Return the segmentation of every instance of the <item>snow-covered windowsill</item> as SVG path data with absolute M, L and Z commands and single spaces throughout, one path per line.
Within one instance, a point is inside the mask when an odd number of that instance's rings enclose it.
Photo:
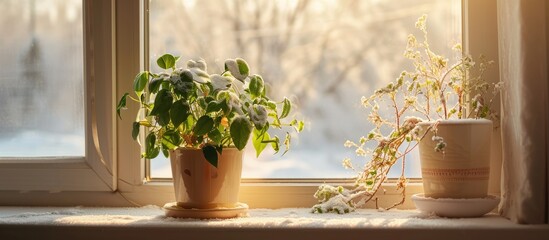
M 549 239 L 549 225 L 518 225 L 496 215 L 488 215 L 482 218 L 464 219 L 448 219 L 425 215 L 413 210 L 394 210 L 383 212 L 372 210 L 360 210 L 346 215 L 328 214 L 311 214 L 308 209 L 251 209 L 248 217 L 224 220 L 200 220 L 165 218 L 161 208 L 153 206 L 138 208 L 43 207 L 0 207 L 0 239 L 100 239 L 104 238 L 113 239 L 260 239 L 405 239 L 521 239 Z

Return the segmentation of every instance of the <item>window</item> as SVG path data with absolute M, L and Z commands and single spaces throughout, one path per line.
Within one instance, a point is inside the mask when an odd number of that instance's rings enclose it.
M 154 55 L 168 51 L 183 57 L 182 61 L 207 55 L 199 52 L 185 52 L 186 43 L 181 47 L 177 45 L 176 39 L 185 36 L 195 36 L 188 30 L 197 26 L 180 22 L 179 16 L 189 17 L 189 11 L 178 11 L 179 15 L 173 18 L 167 17 L 168 13 L 163 13 L 155 17 L 169 19 L 161 32 L 154 32 L 154 26 L 147 24 L 155 21 L 154 8 L 155 1 L 144 0 L 140 9 L 136 7 L 136 3 L 118 2 L 116 8 L 125 10 L 117 13 L 117 40 L 118 44 L 117 55 L 127 57 L 126 61 L 118 62 L 117 77 L 118 75 L 117 97 L 122 96 L 127 89 L 131 89 L 131 81 L 137 72 L 143 69 L 148 69 Z M 435 27 L 439 34 L 463 30 L 464 47 L 473 55 L 490 52 L 489 58 L 497 59 L 496 35 L 486 35 L 484 32 L 495 28 L 495 1 L 490 2 L 462 0 L 449 2 L 432 1 L 413 1 L 419 5 L 408 3 L 393 3 L 393 6 L 406 6 L 417 11 L 408 18 L 407 24 L 415 21 L 418 15 L 424 12 L 430 13 L 430 17 L 445 15 L 451 15 L 457 19 L 451 24 L 452 28 Z M 156 204 L 161 205 L 173 199 L 173 192 L 170 181 L 160 181 L 147 174 L 151 166 L 140 160 L 138 144 L 133 143 L 130 134 L 131 117 L 118 122 L 118 132 L 119 186 L 126 198 L 141 204 Z M 311 197 L 318 187 L 318 180 L 302 179 L 264 179 L 256 180 L 252 179 L 243 181 L 240 194 L 240 201 L 248 203 L 251 207 L 268 208 L 293 207 L 309 207 L 315 204 L 315 199 Z M 186 5 L 202 8 L 208 5 L 198 1 L 176 1 L 172 3 L 157 2 L 169 10 Z M 399 193 L 389 184 L 380 200 L 394 202 L 399 200 Z M 421 184 L 409 184 L 405 194 L 409 195 L 423 191 Z M 389 79 L 396 76 L 403 67 L 394 67 L 394 73 L 385 73 Z M 451 13 L 437 10 L 428 11 L 428 6 L 452 9 Z M 460 35 L 447 34 L 451 37 L 443 42 L 460 41 Z M 357 107 L 356 112 L 359 117 L 353 119 L 358 121 L 367 114 Z M 343 169 L 340 164 L 341 159 L 334 159 L 334 169 Z M 348 151 L 342 146 L 344 141 L 334 140 L 336 147 L 340 146 L 341 151 Z M 159 49 L 154 53 L 154 38 L 160 39 Z M 400 26 L 395 28 L 402 31 L 403 39 L 409 31 Z M 237 1 L 251 4 L 259 2 L 264 4 L 269 1 Z M 319 179 L 323 181 L 342 183 L 337 179 Z M 414 208 L 410 201 L 406 201 L 404 208 Z M 402 40 L 393 47 L 403 50 Z M 248 59 L 255 59 L 252 52 L 250 56 L 237 54 Z M 399 50 L 394 60 L 401 59 L 401 50 Z M 371 2 L 384 5 L 391 2 L 379 1 Z M 492 77 L 495 83 L 498 78 L 496 70 Z M 392 9 L 400 16 L 406 16 L 403 12 Z M 322 178 L 335 176 L 335 175 L 323 173 Z M 385 66 L 392 67 L 393 61 L 387 61 Z M 236 53 L 229 52 L 224 54 L 233 57 Z M 220 16 L 203 14 L 208 18 Z M 358 95 L 355 101 L 359 101 L 362 94 Z M 136 26 L 136 22 L 140 22 L 143 27 Z M 193 11 L 193 14 L 198 14 L 202 11 Z M 246 15 L 246 20 L 254 15 Z M 225 55 L 218 54 L 222 60 Z M 443 45 L 436 49 L 448 47 Z M 378 23 L 379 29 L 384 26 Z M 365 127 L 359 129 L 364 132 Z M 160 177 L 153 173 L 153 177 Z M 252 67 L 258 64 L 252 63 Z
M 197 1 L 193 0 L 177 1 L 149 0 L 149 15 L 149 65 L 154 73 L 162 70 L 156 66 L 156 58 L 167 52 L 181 57 L 180 66 L 190 59 L 204 58 L 212 72 L 220 71 L 226 58 L 242 57 L 247 60 L 254 72 L 260 73 L 275 91 L 270 92 L 273 98 L 280 100 L 285 96 L 291 97 L 299 105 L 298 116 L 307 122 L 306 130 L 292 139 L 297 140 L 288 153 L 282 156 L 266 151 L 257 159 L 252 147 L 247 148 L 244 164 L 243 178 L 354 178 L 354 173 L 342 167 L 341 160 L 346 157 L 354 157 L 357 165 L 366 161 L 362 158 L 356 158 L 351 150 L 343 147 L 345 140 L 356 141 L 373 127 L 367 121 L 367 113 L 360 105 L 361 96 L 368 95 L 396 78 L 402 70 L 414 68 L 403 56 L 407 34 L 418 32 L 413 25 L 418 17 L 425 13 L 429 15 L 428 26 L 434 49 L 446 56 L 452 56 L 451 44 L 461 42 L 461 0 L 446 1 L 426 0 L 405 1 L 391 0 L 386 1 L 368 0 L 363 1 L 325 0 L 301 1 L 297 0 L 277 1 Z M 171 178 L 170 161 L 161 156 L 150 161 L 151 178 Z M 405 171 L 408 177 L 421 178 L 418 151 L 414 151 Z M 400 169 L 395 167 L 390 177 L 400 177 Z
M 82 41 L 82 50 L 74 51 L 82 56 L 62 60 L 76 66 L 80 61 L 81 73 L 70 73 L 76 78 L 83 75 L 83 90 L 75 91 L 73 99 L 82 98 L 82 104 L 75 102 L 70 104 L 82 106 L 83 149 L 73 153 L 64 148 L 55 155 L 43 153 L 34 156 L 7 158 L 4 150 L 0 151 L 0 204 L 59 205 L 86 205 L 123 206 L 155 204 L 160 205 L 173 200 L 173 189 L 169 182 L 151 181 L 146 174 L 145 160 L 141 159 L 139 145 L 130 137 L 132 117 L 117 119 L 115 115 L 116 100 L 131 88 L 135 74 L 146 67 L 154 54 L 152 47 L 143 33 L 154 27 L 144 23 L 155 16 L 153 11 L 150 16 L 143 13 L 157 1 L 71 0 L 34 0 L 36 9 L 46 1 L 48 7 L 55 6 L 58 15 L 70 8 L 76 9 L 76 13 L 81 13 L 81 35 L 63 38 L 75 43 Z M 241 189 L 241 201 L 248 203 L 252 207 L 276 208 L 283 207 L 311 207 L 316 201 L 311 197 L 319 184 L 305 179 L 299 180 L 278 179 L 274 182 L 244 183 Z M 493 45 L 497 36 L 485 34 L 485 29 L 495 29 L 495 22 L 486 21 L 486 17 L 494 18 L 495 2 L 463 0 L 464 44 L 473 54 L 495 52 L 490 58 L 497 59 L 497 45 Z M 430 13 L 430 17 L 450 15 L 459 19 L 460 13 L 460 1 L 454 0 L 450 4 L 446 1 L 417 0 L 413 2 L 379 1 L 365 1 L 378 8 L 367 10 L 373 13 L 376 19 L 382 19 L 382 9 L 393 12 L 395 19 L 386 19 L 390 24 L 386 27 L 402 34 L 410 32 L 398 23 L 397 17 L 409 18 L 401 21 L 407 25 L 424 12 Z M 402 66 L 393 66 L 400 58 L 403 42 L 396 39 L 398 34 L 389 40 L 391 48 L 398 49 L 393 60 L 382 53 L 375 54 L 366 49 L 367 62 L 356 69 L 365 69 L 368 74 L 374 72 L 379 65 L 394 70 L 378 71 L 387 80 L 397 75 Z M 346 134 L 343 139 L 327 139 L 334 142 L 326 145 L 339 149 L 341 155 L 332 155 L 333 169 L 341 172 L 327 172 L 317 173 L 319 177 L 353 176 L 340 166 L 341 157 L 352 154 L 342 146 L 345 139 L 354 137 Z M 14 5 L 20 6 L 21 11 L 30 11 L 33 0 L 0 1 L 3 15 L 7 15 Z M 455 20 L 448 29 L 436 25 L 430 27 L 449 37 L 445 42 L 459 38 L 454 36 L 460 28 L 461 21 Z M 353 121 L 360 121 L 365 118 L 366 113 L 356 105 L 345 103 L 346 108 L 355 106 Z M 156 51 L 186 50 L 176 45 L 174 39 L 162 43 L 167 48 Z M 176 1 L 177 6 L 188 6 L 204 7 L 201 1 Z M 250 59 L 256 59 L 253 51 L 247 55 L 227 52 L 219 54 L 220 58 L 238 55 Z M 385 195 L 380 200 L 394 201 L 398 196 L 389 186 Z M 200 52 L 178 52 L 187 59 L 207 55 Z M 361 95 L 369 93 L 371 89 L 362 89 L 362 93 L 347 97 L 347 101 L 358 102 Z M 421 185 L 409 185 L 406 194 L 421 192 Z M 4 84 L 4 80 L 12 68 L 0 69 L 0 84 Z M 308 136 L 303 136 L 299 146 L 295 146 L 293 150 L 297 157 Z M 253 3 L 267 4 L 271 1 L 243 1 L 252 4 L 246 11 L 255 11 Z M 252 63 L 257 72 L 264 73 L 267 65 Z M 15 35 L 29 30 L 25 27 L 9 28 Z M 395 6 L 417 11 L 409 16 Z M 174 31 L 167 30 L 160 35 L 175 37 Z M 268 159 L 271 164 L 285 162 L 285 159 Z M 318 1 L 327 4 L 348 2 L 343 0 L 333 1 Z M 0 38 L 0 49 L 6 45 L 7 37 Z M 137 112 L 130 107 L 125 116 L 132 116 Z M 21 64 L 12 56 L 7 64 Z M 359 78 L 348 78 L 339 88 Z M 298 172 L 293 175 L 284 173 L 283 177 L 300 177 Z M 287 1 L 289 7 L 295 7 L 296 1 Z M 387 26 L 376 22 L 375 26 L 382 29 Z M 449 8 L 451 13 L 434 9 Z M 404 207 L 414 208 L 408 200 Z M 367 126 L 359 126 L 360 131 L 366 131 Z M 30 146 L 26 154 L 38 146 Z M 315 127 L 313 120 L 310 116 L 311 127 Z M 476 24 L 467 26 L 468 20 Z M 63 73 L 67 74 L 67 68 L 62 68 Z M 4 97 L 5 92 L 0 92 L 0 98 Z M 0 61 L 5 59 L 3 51 Z M 0 25 L 9 23 L 1 20 Z M 306 103 L 300 103 L 304 110 Z M 7 50 L 15 53 L 15 48 Z M 8 111 L 3 106 L 0 111 Z M 370 80 L 383 78 L 379 76 Z M 337 54 L 329 56 L 336 58 Z M 497 73 L 492 78 L 497 79 Z
M 40 157 L 85 156 L 84 124 L 83 47 L 82 2 L 77 0 L 69 1 L 9 1 L 0 2 L 5 12 L 1 17 L 2 29 L 15 29 L 10 33 L 3 36 L 3 43 L 0 47 L 0 63 L 5 71 L 0 72 L 0 102 L 5 103 L 0 110 L 0 157 Z M 10 19 L 22 19 L 14 22 Z
M 115 188 L 111 142 L 113 120 L 111 64 L 110 20 L 111 5 L 103 2 L 74 0 L 9 0 L 0 2 L 2 13 L 0 24 L 10 32 L 2 37 L 0 48 L 0 63 L 3 67 L 0 73 L 0 122 L 0 190 L 37 191 L 111 191 Z M 101 10 L 108 14 L 100 19 L 91 17 L 90 13 Z

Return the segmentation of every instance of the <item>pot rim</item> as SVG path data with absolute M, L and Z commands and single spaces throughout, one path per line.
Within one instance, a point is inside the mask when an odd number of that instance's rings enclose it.
M 200 148 L 184 147 L 180 147 L 173 150 L 169 150 L 169 152 L 182 151 L 202 151 L 202 149 Z M 223 147 L 223 151 L 228 150 L 233 151 L 231 150 L 241 151 L 234 147 Z
M 438 122 L 439 125 L 460 125 L 465 124 L 476 125 L 493 124 L 493 121 L 488 119 L 450 119 L 446 120 L 442 120 L 430 121 L 419 122 L 418 125 L 422 126 L 431 125 L 437 122 Z

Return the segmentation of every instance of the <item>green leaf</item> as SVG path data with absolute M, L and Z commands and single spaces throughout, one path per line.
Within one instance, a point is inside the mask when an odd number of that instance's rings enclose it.
M 281 114 L 279 118 L 282 119 L 286 117 L 287 117 L 291 110 L 291 103 L 289 99 L 285 98 L 284 97 L 283 104 L 283 109 Z
M 167 126 L 169 124 L 170 120 L 170 116 L 169 112 L 165 111 L 167 112 L 160 112 L 158 115 L 158 122 L 160 126 Z
M 236 148 L 240 150 L 244 149 L 251 134 L 252 129 L 252 125 L 248 119 L 243 116 L 239 116 L 235 118 L 231 124 L 230 129 L 230 134 L 234 144 Z
M 132 138 L 135 140 L 137 140 L 137 138 L 139 135 L 140 127 L 140 123 L 138 122 L 133 122 L 132 127 Z
M 207 145 L 202 148 L 203 154 L 207 161 L 213 166 L 217 168 L 218 164 L 218 154 L 215 147 L 211 145 Z
M 162 78 L 156 78 L 152 79 L 148 86 L 149 93 L 153 93 L 156 94 L 159 90 L 162 82 L 163 82 Z
M 134 80 L 134 90 L 137 96 L 140 97 L 148 81 L 149 72 L 148 74 L 147 70 L 136 75 L 135 79 Z
M 223 146 L 222 145 L 219 145 L 215 146 L 216 149 L 219 154 L 222 154 L 223 148 Z
M 200 108 L 205 109 L 207 108 L 207 104 L 204 97 L 200 97 L 196 99 L 198 100 L 196 101 L 200 107 Z
M 249 74 L 249 67 L 246 61 L 240 58 L 236 58 L 236 62 L 238 66 L 239 73 L 244 76 L 248 76 Z
M 179 146 L 181 144 L 182 140 L 181 136 L 180 136 L 178 131 L 166 131 L 162 137 L 162 144 L 166 146 L 169 150 L 172 150 Z
M 267 115 L 273 118 L 272 124 L 271 122 L 271 126 L 276 127 L 274 128 L 278 128 L 280 129 L 282 127 L 280 121 L 280 119 L 279 119 L 277 114 L 275 113 L 270 113 Z
M 229 91 L 219 91 L 216 96 L 216 99 L 219 100 L 228 100 L 230 99 L 230 95 Z
M 216 112 L 220 110 L 222 106 L 216 102 L 214 101 L 210 101 L 212 102 L 209 102 L 206 109 L 206 113 Z
M 162 81 L 161 86 L 163 89 L 169 89 L 170 83 L 169 81 Z
M 146 138 L 145 144 L 145 148 L 146 150 L 144 156 L 145 157 L 149 159 L 152 159 L 158 156 L 160 150 L 159 148 L 155 146 L 156 142 L 156 136 L 151 132 Z
M 216 143 L 220 143 L 222 139 L 222 136 L 220 131 L 216 128 L 213 129 L 213 130 L 208 133 L 208 137 L 214 142 Z
M 282 156 L 286 154 L 290 149 L 291 136 L 287 131 L 286 136 L 284 142 L 285 147 L 285 151 L 283 152 Z
M 264 80 L 258 75 L 254 75 L 251 79 L 249 85 L 250 95 L 251 93 L 252 97 L 259 97 L 263 95 L 264 85 Z
M 173 97 L 170 92 L 166 89 L 161 89 L 158 93 L 155 98 L 154 105 L 154 107 L 150 114 L 152 116 L 158 115 L 160 113 L 168 112 L 170 109 L 173 103 Z
M 228 115 L 229 114 L 231 109 L 229 107 L 227 104 L 227 102 L 224 98 L 223 100 L 219 100 L 218 103 L 219 108 L 222 110 L 225 115 Z
M 189 104 L 182 99 L 173 103 L 170 110 L 170 118 L 174 127 L 175 128 L 176 128 L 187 119 L 190 114 L 190 108 Z
M 119 118 L 121 119 L 120 111 L 121 109 L 125 109 L 126 107 L 127 97 L 129 94 L 130 93 L 125 93 L 120 100 L 117 106 L 117 110 L 116 111 Z
M 208 96 L 212 89 L 213 88 L 211 83 L 207 82 L 199 85 L 201 92 L 202 90 L 203 96 Z
M 297 132 L 301 132 L 304 128 L 304 121 L 298 121 L 297 126 L 293 126 L 295 127 Z
M 152 131 L 151 134 L 150 132 L 146 138 L 145 143 L 145 147 L 147 151 L 151 148 L 154 147 L 154 146 L 156 142 L 156 137 L 154 133 Z
M 259 156 L 264 149 L 265 149 L 268 144 L 267 142 L 264 142 L 264 139 L 270 139 L 270 135 L 266 132 L 261 131 L 254 128 L 253 133 L 253 137 L 252 141 L 254 148 L 256 151 L 256 157 L 260 157 Z
M 152 159 L 156 158 L 159 154 L 160 150 L 159 147 L 155 147 L 153 148 L 148 152 L 147 152 L 145 157 L 148 159 Z
M 249 73 L 249 68 L 246 62 L 242 59 L 236 58 L 238 59 L 227 59 L 225 62 L 225 71 L 229 71 L 233 77 L 237 79 L 242 82 L 248 77 Z M 222 75 L 226 76 L 226 73 Z
M 254 98 L 253 104 L 257 104 L 262 105 L 266 107 L 268 107 L 267 104 L 267 100 L 263 98 L 256 98 L 255 100 Z
M 141 95 L 140 98 L 140 103 L 144 103 L 145 101 L 146 96 L 145 95 Z
M 164 157 L 169 158 L 169 151 L 165 145 L 163 144 L 162 143 L 161 152 L 163 153 Z
M 207 96 L 203 99 L 205 99 L 205 102 L 209 104 L 211 102 L 215 100 L 215 98 L 211 96 Z
M 187 119 L 184 123 L 184 127 L 189 130 L 192 129 L 196 122 L 196 121 L 193 115 L 191 114 L 190 113 Z
M 214 121 L 211 117 L 207 116 L 201 116 L 196 123 L 195 127 L 194 127 L 193 131 L 195 134 L 200 136 L 208 133 L 211 131 L 214 125 Z
M 157 59 L 157 63 L 160 68 L 165 69 L 169 69 L 174 67 L 175 65 L 176 60 L 174 56 L 170 54 L 164 54 L 164 55 Z
M 277 106 L 275 102 L 272 101 L 268 101 L 267 104 L 267 106 L 270 110 L 275 111 L 277 110 Z
M 280 140 L 279 140 L 278 136 L 276 136 L 270 141 L 271 143 L 271 145 L 274 150 L 275 150 L 275 154 L 279 152 L 280 148 L 279 145 Z
M 187 82 L 192 83 L 193 81 L 193 75 L 191 71 L 187 69 L 182 72 L 180 76 L 182 81 L 185 82 Z

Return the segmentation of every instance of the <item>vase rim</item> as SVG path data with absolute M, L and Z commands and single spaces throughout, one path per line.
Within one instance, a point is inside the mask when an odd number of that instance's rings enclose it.
M 170 150 L 170 152 L 175 151 L 202 151 L 202 148 L 186 147 L 180 147 L 173 150 Z M 223 151 L 228 150 L 233 150 L 240 151 L 235 147 L 223 147 Z
M 443 120 L 429 121 L 419 122 L 418 125 L 431 125 L 437 122 L 438 122 L 439 125 L 447 125 L 466 124 L 491 124 L 494 122 L 493 121 L 486 119 L 449 119 L 447 120 Z

